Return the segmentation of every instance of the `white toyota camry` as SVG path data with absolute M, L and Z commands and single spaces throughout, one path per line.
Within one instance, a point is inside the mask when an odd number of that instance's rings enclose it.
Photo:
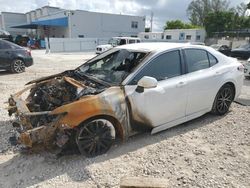
M 116 47 L 95 57 L 76 69 L 29 82 L 30 86 L 26 90 L 31 88 L 29 97 L 24 101 L 19 98 L 24 90 L 9 98 L 9 114 L 23 115 L 20 122 L 22 126 L 19 142 L 30 147 L 36 144 L 47 143 L 57 143 L 61 147 L 67 143 L 76 144 L 81 153 L 88 156 L 94 156 L 104 153 L 109 149 L 116 138 L 125 139 L 139 131 L 147 128 L 153 134 L 198 117 L 208 112 L 212 112 L 219 115 L 227 113 L 233 100 L 239 96 L 243 82 L 244 74 L 244 66 L 235 59 L 228 57 L 209 47 L 196 45 L 173 43 L 139 43 Z M 58 137 L 49 136 L 43 133 L 49 133 Z

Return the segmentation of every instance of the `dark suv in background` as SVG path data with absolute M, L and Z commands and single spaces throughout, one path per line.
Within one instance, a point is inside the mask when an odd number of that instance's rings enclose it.
M 25 67 L 31 66 L 33 63 L 33 59 L 31 55 L 31 53 L 29 49 L 26 49 L 11 42 L 3 40 L 0 39 L 0 69 L 10 70 L 11 72 L 16 73 L 20 73 L 25 71 Z

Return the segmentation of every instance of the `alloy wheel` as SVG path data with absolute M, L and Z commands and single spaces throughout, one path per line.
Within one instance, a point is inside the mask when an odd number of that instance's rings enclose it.
M 25 65 L 23 61 L 21 60 L 15 60 L 13 66 L 14 71 L 17 73 L 19 73 L 24 72 L 25 68 Z
M 224 114 L 228 111 L 231 104 L 233 100 L 233 95 L 232 88 L 230 87 L 224 87 L 219 94 L 217 99 L 217 103 L 216 107 L 218 111 L 220 114 Z
M 77 135 L 76 141 L 79 149 L 82 154 L 87 156 L 90 157 L 94 157 L 101 154 L 105 153 L 109 150 L 113 143 L 115 138 L 115 131 L 113 126 L 111 122 L 107 120 L 103 119 L 100 119 L 92 121 L 91 122 L 83 126 L 80 130 Z

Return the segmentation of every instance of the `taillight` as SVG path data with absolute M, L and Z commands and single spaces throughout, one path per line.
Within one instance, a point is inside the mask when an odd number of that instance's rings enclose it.
M 244 64 L 243 66 L 242 64 L 238 66 L 237 69 L 238 70 L 242 72 L 244 72 L 245 66 L 244 68 Z
M 26 54 L 29 56 L 31 56 L 31 50 L 26 50 Z

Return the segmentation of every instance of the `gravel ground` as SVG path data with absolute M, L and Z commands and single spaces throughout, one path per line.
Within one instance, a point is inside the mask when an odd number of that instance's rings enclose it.
M 85 60 L 93 56 L 91 53 L 57 54 L 44 55 L 44 51 L 33 51 L 33 56 L 35 61 L 35 65 L 27 69 L 26 73 L 18 74 L 10 74 L 6 72 L 0 72 L 0 85 L 1 93 L 0 101 L 1 105 L 0 114 L 0 187 L 6 188 L 11 187 L 105 187 L 119 187 L 120 179 L 125 176 L 147 176 L 167 179 L 169 183 L 168 187 L 250 187 L 250 107 L 243 106 L 233 103 L 230 112 L 225 116 L 219 117 L 208 114 L 189 122 L 170 129 L 152 136 L 148 133 L 138 135 L 131 138 L 125 143 L 117 143 L 107 154 L 94 158 L 88 159 L 78 155 L 65 156 L 57 160 L 52 154 L 45 151 L 37 154 L 20 154 L 17 147 L 10 146 L 8 139 L 13 133 L 11 122 L 12 118 L 8 117 L 4 103 L 10 94 L 20 90 L 27 81 L 40 77 L 63 71 L 64 70 L 73 68 L 79 65 Z M 250 97 L 250 81 L 245 80 L 243 90 L 243 97 Z

